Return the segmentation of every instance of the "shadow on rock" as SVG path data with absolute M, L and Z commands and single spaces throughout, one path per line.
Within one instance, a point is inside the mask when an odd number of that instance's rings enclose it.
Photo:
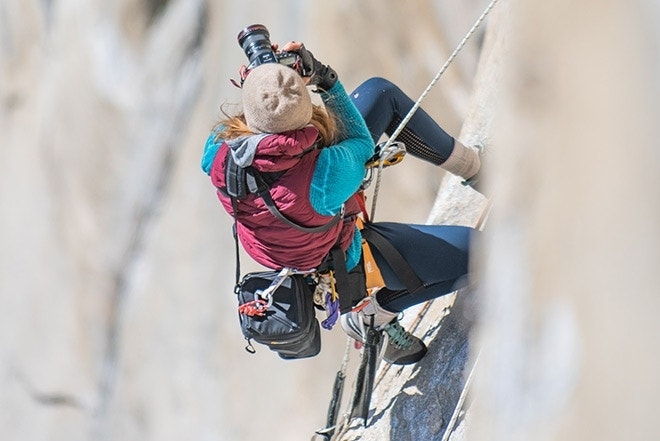
M 426 440 L 441 440 L 455 409 L 462 391 L 469 368 L 470 355 L 469 338 L 474 320 L 474 294 L 464 290 L 458 294 L 450 313 L 441 321 L 438 333 L 430 343 L 428 355 L 416 366 L 417 371 L 407 383 L 391 407 L 391 426 L 390 439 L 399 441 Z

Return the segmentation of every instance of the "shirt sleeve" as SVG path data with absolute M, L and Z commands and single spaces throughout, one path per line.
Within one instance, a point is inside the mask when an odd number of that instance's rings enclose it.
M 374 155 L 375 146 L 362 116 L 350 99 L 341 83 L 338 80 L 330 90 L 321 94 L 321 98 L 326 106 L 339 120 L 340 131 L 339 142 L 322 150 L 319 156 L 312 180 L 310 191 L 310 201 L 313 207 L 320 215 L 334 215 L 339 211 L 342 204 L 347 200 L 359 189 L 365 174 L 365 162 Z
M 211 168 L 216 155 L 219 148 L 222 145 L 223 141 L 222 139 L 217 139 L 217 135 L 223 129 L 219 128 L 215 128 L 212 132 L 207 139 L 203 152 L 201 163 L 201 167 L 204 172 L 208 175 L 210 175 Z

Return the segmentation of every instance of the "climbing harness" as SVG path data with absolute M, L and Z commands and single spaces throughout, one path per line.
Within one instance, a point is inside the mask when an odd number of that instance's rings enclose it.
M 492 9 L 498 0 L 491 0 L 491 1 L 477 20 L 455 49 L 442 67 L 420 96 L 408 113 L 382 147 L 382 151 L 388 151 L 391 146 L 410 120 L 430 91 L 456 57 L 464 47 L 466 43 L 485 19 Z M 375 215 L 375 211 L 381 179 L 381 173 L 385 164 L 381 161 L 378 165 L 377 170 L 376 183 L 374 189 L 370 218 L 373 219 Z

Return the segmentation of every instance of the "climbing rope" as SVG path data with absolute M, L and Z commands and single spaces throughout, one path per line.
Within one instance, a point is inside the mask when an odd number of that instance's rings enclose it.
M 468 389 L 472 380 L 481 352 L 480 350 L 475 359 L 475 360 L 470 372 L 466 380 L 451 418 L 443 435 L 442 441 L 448 441 L 452 433 L 453 433 L 455 424 L 459 416 L 465 400 L 467 396 Z
M 490 12 L 498 0 L 492 0 L 465 36 L 454 50 L 450 56 L 424 91 L 405 117 L 401 122 L 382 148 L 382 151 L 388 151 L 390 146 L 394 143 L 399 134 L 401 133 L 430 91 L 459 53 Z M 381 173 L 384 165 L 381 160 L 378 166 L 370 216 L 373 221 L 375 214 L 375 210 L 381 178 Z

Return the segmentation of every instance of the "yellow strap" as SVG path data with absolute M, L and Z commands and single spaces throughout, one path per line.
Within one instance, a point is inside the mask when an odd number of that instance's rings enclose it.
M 368 292 L 376 288 L 381 288 L 385 286 L 385 282 L 384 281 L 381 273 L 374 259 L 369 246 L 367 242 L 364 239 L 362 242 L 363 251 L 364 267 L 366 279 L 366 285 Z
M 375 289 L 379 289 L 385 286 L 385 282 L 374 258 L 370 247 L 366 240 L 362 239 L 362 249 L 364 270 L 366 278 L 366 288 L 369 293 Z M 360 230 L 363 229 L 363 222 L 361 218 L 357 218 L 357 225 Z
M 336 290 L 336 284 L 334 276 L 334 271 L 330 271 L 329 273 L 331 292 L 331 298 L 332 302 L 337 300 L 339 296 Z

